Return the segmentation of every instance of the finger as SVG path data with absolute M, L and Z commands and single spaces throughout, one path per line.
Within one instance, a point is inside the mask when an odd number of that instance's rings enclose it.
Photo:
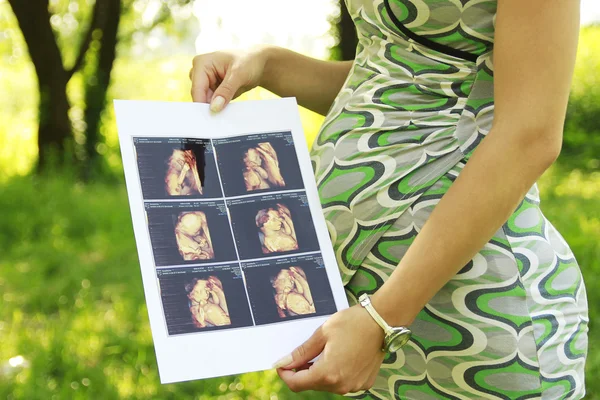
M 210 80 L 207 74 L 203 68 L 193 68 L 191 72 L 190 71 L 192 82 L 191 94 L 194 102 L 208 103 L 207 94 L 210 84 Z
M 307 363 L 317 356 L 322 352 L 326 342 L 326 340 L 321 328 L 319 327 L 309 339 L 295 349 L 294 349 L 292 353 L 275 363 L 274 368 L 279 368 L 292 369 L 297 368 Z
M 243 81 L 240 74 L 234 68 L 230 68 L 227 72 L 223 80 L 216 89 L 213 95 L 210 108 L 214 112 L 219 112 L 233 99 L 235 95 L 243 85 Z
M 303 370 L 309 369 L 313 364 L 314 363 L 307 363 L 299 367 L 295 368 L 296 373 L 297 372 Z
M 296 372 L 291 370 L 281 369 L 277 370 L 279 376 L 293 392 L 298 392 L 306 390 L 318 390 L 323 389 L 322 380 L 316 365 L 312 365 L 311 367 Z

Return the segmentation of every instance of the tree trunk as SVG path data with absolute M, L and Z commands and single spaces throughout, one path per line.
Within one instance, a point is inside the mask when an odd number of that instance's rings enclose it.
M 62 58 L 50 24 L 50 15 L 48 9 L 48 0 L 25 1 L 19 0 L 8 0 L 16 17 L 29 49 L 29 53 L 37 73 L 40 98 L 39 103 L 39 120 L 38 143 L 39 148 L 38 171 L 44 169 L 51 158 L 56 158 L 56 162 L 63 163 L 68 140 L 71 136 L 72 126 L 68 114 L 70 106 L 66 93 L 66 87 L 68 80 L 68 76 L 62 64 Z
M 118 40 L 117 34 L 119 26 L 121 11 L 121 0 L 107 0 L 101 12 L 105 14 L 100 19 L 104 22 L 102 28 L 102 41 L 97 57 L 97 65 L 95 71 L 95 76 L 88 78 L 86 86 L 86 108 L 84 117 L 86 124 L 86 164 L 84 172 L 84 178 L 89 179 L 94 171 L 99 167 L 98 162 L 100 158 L 97 148 L 102 139 L 99 131 L 102 113 L 105 108 L 110 80 L 111 74 L 116 56 L 116 48 Z
M 337 24 L 337 28 L 339 36 L 339 40 L 338 47 L 341 60 L 353 60 L 355 57 L 356 49 L 358 42 L 357 35 L 354 23 L 344 0 L 340 0 L 340 18 Z
M 40 97 L 39 106 L 39 115 L 38 144 L 39 154 L 37 167 L 39 172 L 53 164 L 57 166 L 63 165 L 67 155 L 72 155 L 72 148 L 70 139 L 72 130 L 72 125 L 68 114 L 70 107 L 66 92 L 67 81 L 64 79 L 56 79 L 48 81 L 39 79 L 39 84 L 38 84 Z

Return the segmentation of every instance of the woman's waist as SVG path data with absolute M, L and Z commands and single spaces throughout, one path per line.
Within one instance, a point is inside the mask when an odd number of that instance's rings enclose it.
M 418 83 L 410 83 L 402 80 L 378 77 L 366 80 L 361 83 L 353 83 L 350 78 L 338 94 L 326 119 L 337 118 L 343 118 L 348 114 L 371 116 L 375 125 L 382 127 L 402 126 L 412 122 L 451 126 L 457 124 L 468 103 L 469 97 L 453 91 L 453 83 L 441 84 L 436 88 Z
M 448 108 L 441 110 L 424 110 L 414 111 L 373 103 L 365 103 L 357 101 L 346 101 L 335 105 L 327 116 L 317 138 L 317 144 L 331 143 L 336 147 L 336 156 L 342 156 L 337 148 L 350 142 L 362 153 L 376 151 L 392 151 L 393 148 L 406 150 L 413 147 L 419 147 L 423 150 L 430 148 L 438 148 L 441 142 L 449 143 L 455 140 L 454 136 L 460 121 L 463 109 L 457 108 Z
M 385 225 L 388 221 L 397 219 L 408 207 L 450 170 L 460 165 L 463 155 L 458 146 L 442 146 L 434 150 L 392 148 L 375 148 L 370 151 L 349 152 L 350 143 L 342 143 L 334 153 L 328 151 L 327 146 L 319 146 L 313 149 L 313 160 L 315 167 L 315 176 L 322 205 L 326 213 L 330 212 L 337 213 L 346 210 L 352 214 L 353 218 L 363 225 Z
M 413 147 L 418 146 L 425 148 L 437 142 L 458 140 L 463 143 L 467 142 L 472 135 L 479 133 L 485 134 L 491 127 L 493 112 L 493 99 L 484 101 L 486 107 L 479 107 L 480 100 L 476 96 L 466 97 L 459 96 L 455 97 L 429 93 L 420 89 L 411 88 L 403 84 L 398 84 L 396 88 L 372 88 L 347 86 L 341 90 L 329 112 L 319 133 L 317 141 L 335 143 L 343 137 L 368 143 L 371 149 L 375 143 L 378 147 L 395 146 Z
M 380 128 L 400 128 L 405 127 L 411 129 L 424 126 L 455 127 L 459 122 L 466 108 L 466 99 L 457 99 L 445 101 L 439 98 L 414 98 L 410 97 L 393 99 L 378 97 L 366 97 L 359 94 L 344 95 L 340 94 L 326 116 L 325 123 L 335 120 L 344 124 L 349 122 L 344 120 L 350 116 L 362 116 L 365 120 L 365 125 Z M 416 126 L 409 127 L 411 124 Z
M 377 58 L 373 61 L 369 58 L 363 60 L 357 59 L 353 65 L 345 84 L 343 90 L 349 89 L 359 95 L 367 93 L 374 97 L 406 96 L 417 100 L 421 99 L 460 98 L 467 98 L 477 77 L 477 71 L 472 69 L 446 69 L 444 64 L 436 61 L 429 65 L 418 65 L 417 63 L 397 64 L 385 59 Z

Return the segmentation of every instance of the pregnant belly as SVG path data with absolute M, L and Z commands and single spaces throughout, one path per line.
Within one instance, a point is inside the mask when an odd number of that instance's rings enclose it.
M 429 188 L 464 157 L 460 149 L 460 142 L 455 135 L 462 115 L 456 112 L 443 112 L 390 110 L 374 105 L 370 107 L 354 103 L 347 103 L 339 113 L 328 117 L 312 149 L 312 159 L 320 198 L 334 247 L 339 250 L 338 261 L 344 277 L 351 277 L 350 270 L 358 267 L 371 248 L 390 226 L 398 218 Z
M 336 99 L 313 145 L 311 155 L 320 198 L 343 277 L 352 276 L 346 269 L 357 268 L 375 243 L 396 220 L 447 172 L 467 158 L 491 127 L 493 112 L 493 81 L 484 64 L 479 64 L 476 71 L 465 71 L 463 76 L 423 73 L 411 80 L 399 70 L 391 77 L 355 69 Z
M 493 103 L 493 79 L 484 62 L 475 68 L 461 68 L 444 64 L 434 60 L 424 59 L 408 68 L 403 64 L 391 63 L 378 73 L 369 63 L 355 63 L 345 85 L 339 93 L 315 141 L 312 154 L 317 180 L 321 179 L 331 168 L 334 162 L 341 165 L 375 157 L 386 158 L 389 165 L 393 159 L 401 173 L 432 159 L 441 157 L 454 151 L 458 147 L 469 152 L 471 142 L 478 140 L 478 133 L 485 135 L 491 126 Z M 427 64 L 418 68 L 414 65 L 421 63 Z
M 313 146 L 312 158 L 322 203 L 326 207 L 331 203 L 353 208 L 361 219 L 380 217 L 378 207 L 389 206 L 417 191 L 448 170 L 459 158 L 457 152 L 460 144 L 455 135 L 460 115 L 452 113 L 410 112 L 395 110 L 385 110 L 375 107 L 357 106 L 349 102 L 341 112 L 328 118 Z

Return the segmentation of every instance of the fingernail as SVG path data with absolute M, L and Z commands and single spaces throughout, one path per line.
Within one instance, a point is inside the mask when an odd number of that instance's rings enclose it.
M 289 354 L 279 360 L 273 364 L 273 368 L 280 368 L 285 366 L 288 365 L 293 362 L 293 358 L 291 354 Z
M 214 97 L 210 105 L 210 110 L 213 112 L 219 112 L 222 110 L 225 103 L 225 99 L 221 96 Z

